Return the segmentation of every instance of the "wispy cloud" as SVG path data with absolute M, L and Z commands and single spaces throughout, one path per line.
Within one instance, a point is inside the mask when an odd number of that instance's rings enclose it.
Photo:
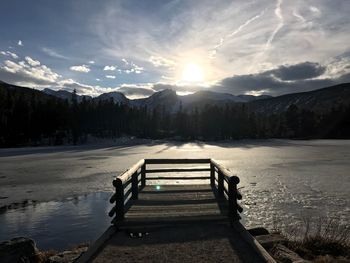
M 111 79 L 115 79 L 117 77 L 113 75 L 107 75 L 104 77 Z
M 293 10 L 292 14 L 300 21 L 303 23 L 305 23 L 306 19 L 296 10 Z
M 43 47 L 42 50 L 43 52 L 52 57 L 63 59 L 67 59 L 69 58 L 59 53 L 53 49 L 45 47 Z
M 280 30 L 283 26 L 284 25 L 284 21 L 282 13 L 281 4 L 282 6 L 282 0 L 276 0 L 277 2 L 276 6 L 275 11 L 274 11 L 277 18 L 278 18 L 279 22 L 275 29 L 270 36 L 265 45 L 265 46 L 264 50 L 268 49 L 270 46 L 276 35 Z
M 249 19 L 239 26 L 236 30 L 231 33 L 230 33 L 224 37 L 220 38 L 220 40 L 219 42 L 214 48 L 211 52 L 209 57 L 211 58 L 215 58 L 215 56 L 218 50 L 224 43 L 226 39 L 231 38 L 238 34 L 240 32 L 247 26 L 254 21 L 261 17 L 265 12 L 265 10 L 263 10 L 257 15 Z

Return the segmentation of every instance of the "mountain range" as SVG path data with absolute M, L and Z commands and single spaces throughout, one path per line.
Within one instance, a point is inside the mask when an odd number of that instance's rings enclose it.
M 146 98 L 138 99 L 128 99 L 123 93 L 117 92 L 104 93 L 95 98 L 84 96 L 87 98 L 97 100 L 107 100 L 112 99 L 116 103 L 121 103 L 136 107 L 142 107 L 147 106 L 147 108 L 152 109 L 159 107 L 164 106 L 169 110 L 173 112 L 178 111 L 181 107 L 185 110 L 191 110 L 196 107 L 201 108 L 207 105 L 216 105 L 221 106 L 226 104 L 239 103 L 247 104 L 258 112 L 265 113 L 279 113 L 287 110 L 289 106 L 293 104 L 302 109 L 306 109 L 319 112 L 329 111 L 333 106 L 345 104 L 346 105 L 350 104 L 350 83 L 345 83 L 333 86 L 306 92 L 288 94 L 275 97 L 264 95 L 259 96 L 245 95 L 240 95 L 236 96 L 228 93 L 223 93 L 206 90 L 198 91 L 192 94 L 181 96 L 176 94 L 175 90 L 167 89 L 157 92 Z M 65 92 L 67 100 L 71 98 L 71 93 L 66 91 L 56 91 L 57 96 L 50 89 L 45 89 L 44 93 L 60 97 L 63 92 Z M 81 100 L 83 96 L 79 96 L 78 99 Z
M 226 93 L 222 93 L 205 90 L 199 91 L 195 93 L 183 96 L 177 95 L 175 91 L 170 89 L 166 89 L 161 91 L 157 92 L 146 98 L 136 99 L 128 99 L 123 93 L 115 91 L 114 92 L 104 93 L 94 98 L 90 96 L 82 95 L 77 95 L 78 101 L 81 101 L 85 96 L 85 99 L 104 100 L 108 100 L 112 99 L 116 103 L 120 103 L 129 104 L 133 106 L 158 106 L 158 104 L 164 104 L 165 101 L 168 102 L 175 100 L 181 101 L 184 105 L 187 105 L 199 102 L 206 102 L 210 103 L 215 102 L 225 103 L 236 102 L 241 102 L 243 103 L 265 98 L 269 98 L 272 96 L 264 95 L 260 96 L 244 95 L 240 95 L 236 96 L 231 94 Z M 71 92 L 64 90 L 58 90 L 58 91 L 46 88 L 42 91 L 45 93 L 59 98 L 71 100 L 72 96 Z
M 87 100 L 112 100 L 116 103 L 125 104 L 134 107 L 143 107 L 147 106 L 148 109 L 153 109 L 159 107 L 165 107 L 171 112 L 177 112 L 180 108 L 187 110 L 204 107 L 206 105 L 216 105 L 220 106 L 234 103 L 245 104 L 259 112 L 264 113 L 279 113 L 287 110 L 290 105 L 294 104 L 300 108 L 321 112 L 330 111 L 333 106 L 344 104 L 345 105 L 350 105 L 350 83 L 344 83 L 338 85 L 301 93 L 295 93 L 274 97 L 265 95 L 261 96 L 241 95 L 236 96 L 228 93 L 222 93 L 206 90 L 199 91 L 192 94 L 181 96 L 176 94 L 175 90 L 167 89 L 157 92 L 146 98 L 136 99 L 128 99 L 122 92 L 115 92 L 105 93 L 93 98 L 89 96 L 82 95 L 77 95 L 78 101 Z M 47 88 L 41 91 L 29 88 L 21 87 L 5 83 L 0 81 L 0 89 L 9 89 L 29 96 L 33 92 L 38 95 L 42 100 L 53 96 L 62 99 L 72 100 L 72 93 L 64 90 L 55 91 Z

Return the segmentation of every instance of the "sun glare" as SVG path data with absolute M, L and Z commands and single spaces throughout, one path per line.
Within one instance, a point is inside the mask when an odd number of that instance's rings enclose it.
M 193 63 L 188 63 L 184 68 L 182 72 L 182 75 L 181 80 L 185 82 L 200 82 L 204 81 L 204 75 L 202 70 L 198 65 Z

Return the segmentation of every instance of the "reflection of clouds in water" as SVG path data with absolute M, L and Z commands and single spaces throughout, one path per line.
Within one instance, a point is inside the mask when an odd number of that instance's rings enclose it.
M 57 249 L 61 249 L 71 245 L 95 239 L 107 228 L 110 223 L 110 219 L 107 215 L 108 211 L 111 207 L 108 201 L 111 193 L 95 193 L 84 196 L 82 196 L 61 202 L 54 201 L 41 203 L 17 209 L 12 210 L 0 215 L 0 226 L 7 226 L 0 229 L 0 239 L 6 240 L 18 236 L 27 236 L 33 238 L 41 249 L 46 249 L 50 248 Z

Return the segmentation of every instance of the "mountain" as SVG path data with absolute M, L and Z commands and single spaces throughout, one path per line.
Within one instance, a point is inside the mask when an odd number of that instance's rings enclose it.
M 342 105 L 350 105 L 350 83 L 345 83 L 337 85 L 307 92 L 295 93 L 275 97 L 252 101 L 248 104 L 256 111 L 262 113 L 280 113 L 287 110 L 289 106 L 293 104 L 297 106 L 302 109 L 307 109 L 316 112 L 326 112 L 331 110 L 333 106 Z
M 169 89 L 165 89 L 165 90 L 160 91 L 153 94 L 149 97 L 145 98 L 132 100 L 130 101 L 130 105 L 136 107 L 142 107 L 147 106 L 147 108 L 152 109 L 163 106 L 170 110 L 171 111 L 179 107 L 180 103 L 179 97 L 174 90 Z
M 104 93 L 93 99 L 99 101 L 100 100 L 108 100 L 112 98 L 115 103 L 119 103 L 126 104 L 133 107 L 146 107 L 149 109 L 154 109 L 158 107 L 164 107 L 171 112 L 175 112 L 178 111 L 181 105 L 184 110 L 190 110 L 196 107 L 201 108 L 207 105 L 219 105 L 233 103 L 243 103 L 271 97 L 266 95 L 262 96 L 242 95 L 236 96 L 231 94 L 215 92 L 207 90 L 198 91 L 192 94 L 181 96 L 177 95 L 175 91 L 170 89 L 166 89 L 155 93 L 146 98 L 130 100 L 122 92 L 114 92 Z M 58 91 L 46 88 L 42 91 L 46 94 L 71 101 L 72 97 L 72 93 L 65 90 L 58 90 Z M 92 99 L 90 96 L 82 95 L 77 95 L 78 102 L 82 102 L 83 96 L 87 99 Z
M 104 93 L 95 98 L 95 100 L 108 100 L 113 99 L 113 102 L 116 103 L 129 104 L 129 100 L 123 93 L 119 92 L 111 92 L 107 93 Z
M 249 102 L 262 99 L 272 98 L 272 96 L 268 95 L 261 95 L 257 96 L 249 95 L 240 95 L 236 96 L 238 97 L 245 101 L 245 102 Z
M 68 91 L 64 90 L 54 90 L 47 88 L 45 88 L 42 92 L 46 94 L 60 98 L 66 100 L 71 101 L 72 99 L 72 93 Z M 89 100 L 93 98 L 91 96 L 83 95 L 77 95 L 77 98 L 78 102 L 81 102 L 83 99 L 84 98 Z
M 72 93 L 69 92 L 65 90 L 58 90 L 58 91 L 47 88 L 43 89 L 45 90 L 42 90 L 44 93 L 49 95 L 57 97 L 63 99 L 71 100 L 72 96 Z M 78 94 L 77 96 L 79 96 Z
M 183 102 L 186 103 L 194 103 L 199 101 L 206 102 L 204 101 L 210 102 L 214 102 L 218 101 L 223 102 L 244 102 L 246 101 L 238 96 L 235 96 L 231 94 L 225 93 L 220 93 L 207 90 L 201 90 L 203 91 L 198 91 L 192 94 L 184 96 L 181 96 Z
M 255 100 L 261 98 L 272 97 L 270 96 L 261 96 L 257 97 L 249 95 L 244 95 L 236 96 L 231 94 L 215 92 L 207 90 L 198 91 L 192 94 L 186 95 L 181 96 L 177 95 L 175 91 L 170 89 L 166 89 L 155 93 L 149 97 L 135 100 L 130 100 L 130 105 L 137 107 L 142 107 L 147 106 L 147 108 L 152 109 L 163 106 L 168 110 L 172 112 L 176 112 L 181 107 L 185 110 L 191 110 L 196 107 L 200 109 L 206 105 L 217 105 L 219 106 L 224 104 L 239 103 L 243 103 Z

